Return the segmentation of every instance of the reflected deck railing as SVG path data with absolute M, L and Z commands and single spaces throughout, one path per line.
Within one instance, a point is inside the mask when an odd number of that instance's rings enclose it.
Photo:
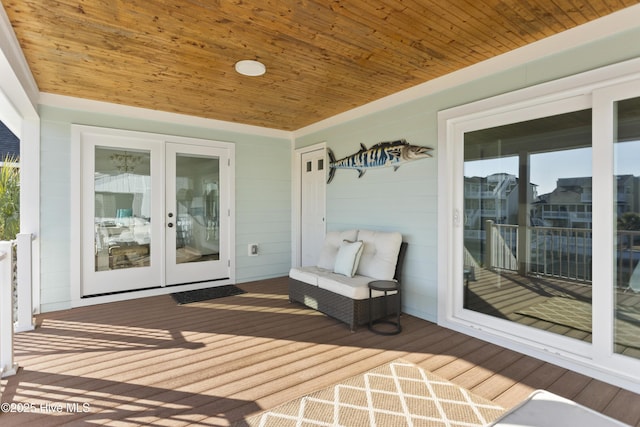
M 588 283 L 592 282 L 592 229 L 552 227 L 537 227 L 526 227 L 528 247 L 526 253 L 528 258 L 525 263 L 527 274 L 574 280 Z M 520 263 L 518 259 L 519 249 L 519 234 L 522 226 L 488 223 L 486 232 L 487 266 L 493 269 L 508 271 L 519 271 Z M 616 279 L 618 287 L 627 287 L 632 273 L 640 260 L 640 231 L 618 230 L 617 235 L 616 264 Z

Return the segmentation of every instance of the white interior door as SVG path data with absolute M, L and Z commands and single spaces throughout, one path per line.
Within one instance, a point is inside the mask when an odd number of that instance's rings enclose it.
M 301 159 L 301 266 L 308 266 L 317 264 L 325 234 L 325 206 L 326 154 L 325 149 L 321 149 L 302 154 Z
M 216 280 L 230 277 L 229 230 L 230 207 L 229 202 L 229 150 L 224 148 L 184 144 L 166 143 L 166 207 L 165 212 L 166 254 L 166 284 L 171 285 Z

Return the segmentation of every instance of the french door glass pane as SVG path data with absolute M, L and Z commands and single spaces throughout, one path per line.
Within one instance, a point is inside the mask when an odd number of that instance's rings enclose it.
M 95 203 L 94 218 L 95 230 L 95 271 L 104 271 L 118 269 L 150 266 L 151 221 L 151 199 L 150 152 L 118 149 L 96 146 L 95 153 L 94 197 Z
M 614 346 L 615 352 L 640 359 L 640 160 L 640 97 L 616 102 L 616 124 L 614 144 L 614 152 L 615 212 L 616 224 L 615 239 L 616 243 L 615 254 L 615 282 L 614 291 L 615 303 L 614 328 Z
M 176 226 L 176 264 L 184 263 L 219 260 L 219 252 L 219 158 L 184 154 L 176 154 L 176 205 L 177 209 Z
M 469 132 L 464 135 L 464 282 L 463 305 L 466 309 L 586 341 L 591 341 L 591 305 L 592 297 L 591 268 L 592 186 L 591 155 L 591 110 L 584 110 Z

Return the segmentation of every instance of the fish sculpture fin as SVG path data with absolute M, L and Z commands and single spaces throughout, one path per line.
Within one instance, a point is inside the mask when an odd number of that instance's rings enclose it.
M 332 165 L 336 162 L 335 156 L 331 149 L 327 147 L 327 151 L 329 158 L 329 174 L 327 182 L 328 185 L 333 179 L 335 174 L 335 167 Z
M 357 169 L 359 174 L 358 177 L 359 178 L 360 178 L 365 174 L 366 170 L 364 169 Z
M 361 150 L 360 151 L 360 152 L 364 152 L 368 150 L 368 148 L 363 144 L 365 143 L 360 143 Z
M 394 172 L 398 170 L 400 167 L 399 165 L 393 167 Z
M 402 140 L 390 141 L 380 142 L 371 147 L 371 149 L 379 148 L 398 147 L 409 145 L 411 145 L 404 139 L 400 139 Z

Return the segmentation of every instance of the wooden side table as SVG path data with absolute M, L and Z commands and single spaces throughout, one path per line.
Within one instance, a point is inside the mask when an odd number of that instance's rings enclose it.
M 372 332 L 383 335 L 394 335 L 400 333 L 402 329 L 400 323 L 401 305 L 400 286 L 399 282 L 388 280 L 377 280 L 371 282 L 368 284 L 369 292 L 369 320 L 368 327 Z M 373 298 L 372 293 L 374 290 L 384 292 L 384 301 L 385 315 L 380 319 L 372 320 L 372 302 Z M 396 309 L 396 321 L 389 320 L 387 310 L 387 298 L 388 292 L 391 292 L 396 290 L 398 303 Z M 396 327 L 389 331 L 384 331 L 373 327 L 377 324 L 387 324 Z

